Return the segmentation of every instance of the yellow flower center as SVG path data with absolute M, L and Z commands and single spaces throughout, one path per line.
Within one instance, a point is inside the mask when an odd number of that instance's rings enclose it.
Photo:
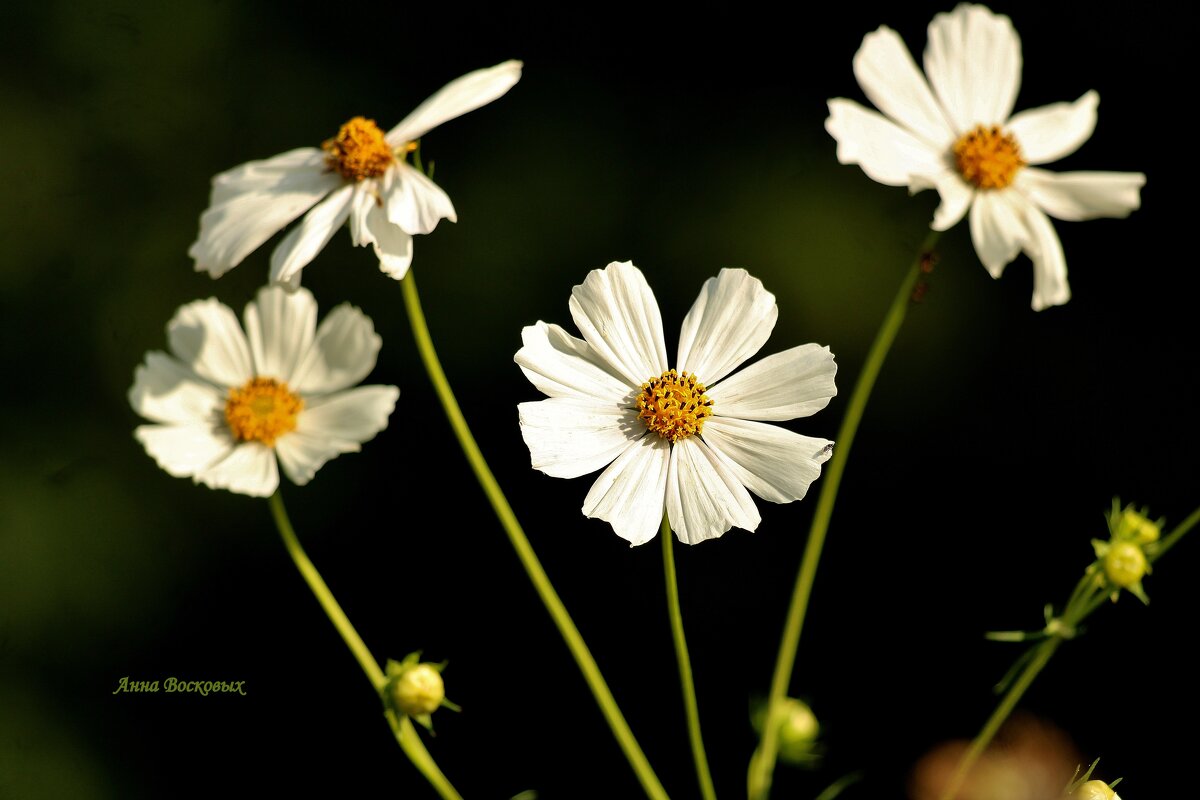
M 374 121 L 357 115 L 341 126 L 336 136 L 323 142 L 322 147 L 328 154 L 326 158 L 327 164 L 348 180 L 359 181 L 368 177 L 380 177 L 392 164 L 395 158 L 383 132 Z
M 712 402 L 705 394 L 705 387 L 695 376 L 685 372 L 681 374 L 671 369 L 643 384 L 642 391 L 637 399 L 639 417 L 651 431 L 673 442 L 700 433 L 705 418 L 712 416 Z
M 225 409 L 225 416 L 234 438 L 239 441 L 258 441 L 273 447 L 277 438 L 295 429 L 298 415 L 305 405 L 301 398 L 289 391 L 286 383 L 269 378 L 256 377 L 240 388 L 230 389 Z
M 1019 145 L 1011 134 L 1006 133 L 998 126 L 986 126 L 980 125 L 959 139 L 952 147 L 957 168 L 964 179 L 981 189 L 1002 189 L 1010 185 L 1018 172 L 1026 163 L 1021 156 Z

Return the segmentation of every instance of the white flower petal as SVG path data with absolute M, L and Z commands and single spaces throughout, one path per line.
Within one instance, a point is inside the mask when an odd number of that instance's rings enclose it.
M 258 442 L 247 442 L 236 445 L 224 458 L 195 474 L 195 480 L 215 489 L 227 489 L 236 493 L 259 497 L 268 497 L 276 491 L 279 482 L 277 461 L 273 449 Z
M 317 304 L 311 293 L 305 289 L 290 291 L 278 286 L 269 286 L 259 290 L 255 301 L 247 304 L 244 314 L 244 322 L 254 361 L 256 375 L 271 378 L 292 384 L 295 371 L 301 359 L 312 345 L 316 328 Z
M 591 348 L 625 379 L 632 386 L 639 386 L 650 378 L 659 376 L 668 369 L 661 317 L 655 297 L 641 272 L 630 262 L 612 262 L 604 270 L 592 270 L 583 283 L 573 288 L 569 306 L 576 325 Z
M 609 365 L 595 354 L 586 342 L 571 335 L 558 325 L 552 325 L 539 321 L 536 325 L 525 327 L 522 332 L 523 347 L 517 352 L 514 359 L 526 376 L 538 390 L 551 397 L 569 397 L 579 399 L 591 399 L 614 404 L 624 402 L 634 388 L 622 381 Z
M 967 212 L 976 194 L 975 189 L 965 181 L 955 170 L 944 170 L 938 174 L 926 176 L 915 176 L 909 187 L 914 192 L 929 188 L 937 188 L 941 202 L 935 211 L 931 229 L 945 231 L 957 224 Z
M 272 236 L 314 205 L 322 197 L 342 183 L 340 176 L 327 168 L 323 151 L 316 148 L 299 148 L 265 160 L 249 162 L 214 177 L 209 208 L 201 215 L 199 237 L 189 248 L 188 255 L 194 259 L 196 271 L 208 271 L 215 279 L 235 266 Z
M 843 164 L 858 164 L 874 181 L 893 186 L 908 186 L 913 175 L 930 175 L 942 172 L 947 167 L 945 152 L 933 149 L 929 144 L 880 114 L 844 98 L 835 98 L 828 102 L 830 114 L 825 123 L 825 128 L 837 141 L 837 160 Z
M 677 441 L 672 447 L 666 493 L 667 514 L 672 528 L 682 543 L 693 544 L 720 536 L 734 526 L 753 532 L 761 520 L 752 497 L 727 464 L 696 436 Z
M 368 441 L 386 427 L 400 392 L 395 386 L 365 386 L 310 401 L 299 416 L 296 429 L 276 442 L 276 451 L 285 473 L 294 484 L 303 485 L 310 481 L 320 467 L 340 454 L 360 451 L 362 443 Z
M 190 368 L 162 352 L 151 352 L 146 355 L 146 363 L 135 370 L 135 383 L 129 391 L 128 398 L 133 410 L 143 417 L 158 423 L 211 423 L 221 417 L 226 395 L 210 383 L 197 376 Z
M 653 538 L 659 529 L 663 516 L 671 448 L 668 442 L 660 437 L 648 435 L 630 445 L 595 481 L 585 499 L 582 510 L 587 517 L 601 519 L 610 523 L 616 533 L 634 546 L 643 544 Z
M 365 378 L 374 369 L 381 344 L 381 338 L 375 333 L 372 320 L 359 309 L 348 304 L 341 304 L 333 309 L 322 321 L 311 344 L 302 354 L 298 361 L 290 388 L 294 391 L 305 394 L 322 394 L 338 391 L 354 385 Z
M 396 280 L 404 279 L 412 260 L 413 250 L 413 237 L 398 226 L 389 221 L 384 210 L 377 205 L 372 207 L 367 217 L 367 230 L 370 235 L 375 253 L 380 263 L 380 270 Z
M 553 477 L 573 478 L 598 470 L 613 461 L 635 441 L 648 433 L 646 427 L 638 419 L 636 410 L 571 398 L 553 398 L 545 400 L 518 404 L 521 434 L 530 451 L 532 467 Z
M 1003 124 L 1011 113 L 1020 85 L 1022 61 L 1020 41 L 1008 17 L 995 14 L 983 6 L 961 3 L 951 12 L 937 14 L 929 25 L 927 45 L 924 56 L 925 73 L 957 133 L 962 135 L 977 125 Z
M 190 367 L 201 377 L 221 387 L 240 386 L 253 377 L 253 364 L 249 345 L 233 311 L 214 298 L 188 303 L 179 309 L 167 326 L 169 346 L 173 354 Z
M 1026 168 L 1018 176 L 1018 186 L 1033 203 L 1051 216 L 1067 221 L 1079 221 L 1100 218 L 1122 218 L 1140 207 L 1140 191 L 1146 179 L 1143 173 L 1097 172 L 1079 172 L 1055 173 L 1039 169 Z
M 884 25 L 867 36 L 855 56 L 853 64 L 855 76 L 867 97 L 880 111 L 918 136 L 935 150 L 948 150 L 956 137 L 942 109 L 904 43 L 895 31 Z
M 322 250 L 333 235 L 346 221 L 349 215 L 355 186 L 346 185 L 332 193 L 329 197 L 310 210 L 304 218 L 277 246 L 271 255 L 270 266 L 271 281 L 277 283 L 287 282 Z
M 162 470 L 175 477 L 193 477 L 230 454 L 235 446 L 231 437 L 208 424 L 197 423 L 188 425 L 143 425 L 135 429 L 135 436 Z
M 837 393 L 835 385 L 836 363 L 828 347 L 807 343 L 764 358 L 710 389 L 707 393 L 713 404 L 714 416 L 777 421 L 809 416 L 824 408 Z
M 1011 200 L 1013 193 L 1008 191 L 989 190 L 978 192 L 971 210 L 969 224 L 977 255 L 989 273 L 995 278 L 1000 278 L 1006 265 L 1012 261 L 1020 251 L 1023 243 L 1028 237 L 1021 209 L 1014 206 Z
M 398 164 L 394 170 L 394 176 L 386 196 L 386 209 L 387 219 L 407 233 L 414 235 L 431 233 L 443 217 L 455 223 L 457 219 L 454 207 L 448 196 L 437 184 L 420 172 L 406 164 Z
M 718 381 L 757 352 L 767 341 L 779 315 L 774 295 L 766 291 L 761 281 L 742 269 L 722 269 L 717 277 L 708 279 L 682 324 L 678 351 L 677 368 L 692 374 L 707 385 Z
M 352 242 L 356 246 L 365 246 L 375 241 L 367 229 L 367 216 L 378 201 L 381 182 L 373 179 L 366 179 L 354 185 L 348 216 L 348 221 Z
M 438 125 L 494 101 L 506 93 L 521 78 L 522 62 L 511 60 L 489 68 L 473 71 L 451 82 L 426 100 L 389 132 L 386 137 L 388 143 L 394 148 L 417 139 Z
M 1032 310 L 1039 311 L 1051 306 L 1065 304 L 1070 298 L 1070 291 L 1067 279 L 1067 268 L 1061 242 L 1048 217 L 1038 208 L 1031 206 L 1025 212 L 1030 239 L 1025 244 L 1024 249 L 1033 261 L 1034 287 L 1032 302 Z
M 743 420 L 714 417 L 705 422 L 702 436 L 705 443 L 730 462 L 729 467 L 740 482 L 762 499 L 777 503 L 787 503 L 804 498 L 810 484 L 819 477 L 822 464 L 830 458 L 833 443 L 825 439 L 802 436 L 778 426 Z
M 1090 90 L 1073 103 L 1062 102 L 1023 111 L 1012 117 L 1005 127 L 1015 138 L 1020 148 L 1021 155 L 1026 163 L 1036 165 L 1055 161 L 1073 153 L 1092 136 L 1097 120 L 1098 93 Z

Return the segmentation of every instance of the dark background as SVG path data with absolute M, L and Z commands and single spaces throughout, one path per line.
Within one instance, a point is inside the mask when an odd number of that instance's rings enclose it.
M 828 97 L 863 99 L 850 67 L 863 35 L 886 22 L 920 55 L 929 18 L 951 6 L 828 5 L 794 24 L 753 3 L 657 8 L 616 4 L 439 10 L 435 7 L 53 1 L 8 7 L 0 40 L 0 325 L 0 797 L 204 797 L 236 788 L 273 794 L 433 796 L 390 738 L 368 684 L 289 562 L 262 501 L 199 487 L 163 474 L 131 436 L 139 421 L 124 397 L 145 351 L 165 348 L 164 325 L 180 304 L 212 294 L 239 310 L 264 280 L 271 243 L 218 283 L 194 272 L 187 254 L 215 172 L 326 138 L 356 113 L 389 127 L 445 82 L 473 69 L 521 57 L 526 75 L 506 98 L 426 135 L 422 146 L 461 218 L 417 239 L 414 269 L 443 362 L 482 447 L 658 773 L 675 798 L 696 796 L 667 621 L 658 542 L 635 549 L 578 511 L 592 479 L 556 480 L 529 469 L 514 404 L 539 397 L 512 362 L 522 327 L 539 319 L 569 325 L 568 293 L 591 269 L 629 258 L 644 270 L 662 305 L 669 350 L 702 282 L 724 266 L 746 267 L 777 295 L 781 318 L 763 354 L 816 340 L 838 355 L 840 396 L 823 412 L 788 427 L 832 439 L 869 343 L 931 216 L 937 197 L 882 186 L 837 161 L 823 125 Z M 1194 294 L 1194 134 L 1180 118 L 1192 95 L 1191 21 L 1164 14 L 1109 13 L 1091 3 L 1008 4 L 1026 56 L 1018 110 L 1100 91 L 1100 119 L 1094 138 L 1054 168 L 1145 171 L 1144 207 L 1127 220 L 1059 224 L 1074 296 L 1068 306 L 1032 313 L 1030 263 L 1022 256 L 995 282 L 978 263 L 964 222 L 947 235 L 926 301 L 912 311 L 878 385 L 850 461 L 816 588 L 793 687 L 820 715 L 830 756 L 817 774 L 780 767 L 775 797 L 810 798 L 848 770 L 868 776 L 845 798 L 901 798 L 911 765 L 938 741 L 973 736 L 997 701 L 990 691 L 1020 648 L 983 641 L 983 630 L 1039 627 L 1044 602 L 1062 602 L 1087 563 L 1114 493 L 1176 523 L 1198 505 Z M 329 463 L 309 487 L 282 489 L 303 542 L 376 656 L 448 659 L 447 691 L 464 713 L 439 713 L 430 750 L 464 795 L 500 799 L 533 788 L 544 798 L 638 797 L 638 786 L 453 442 L 413 347 L 398 287 L 341 231 L 303 275 L 325 311 L 348 299 L 372 316 L 385 344 L 372 382 L 398 384 L 403 392 L 389 428 L 362 452 Z M 1183 643 L 1195 634 L 1197 543 L 1186 540 L 1147 580 L 1150 608 L 1124 597 L 1056 656 L 1022 706 L 1064 728 L 1128 800 L 1163 797 L 1187 779 L 1200 701 Z M 749 696 L 764 693 L 814 501 L 784 506 L 761 503 L 762 526 L 676 553 L 707 744 L 721 796 L 741 797 L 750 749 Z M 248 696 L 112 695 L 121 677 L 246 680 Z

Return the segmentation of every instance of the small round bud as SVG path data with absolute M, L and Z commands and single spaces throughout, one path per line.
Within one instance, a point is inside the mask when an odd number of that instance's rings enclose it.
M 1114 791 L 1105 783 L 1099 780 L 1090 780 L 1078 787 L 1071 795 L 1072 800 L 1120 800 Z
M 1149 544 L 1159 540 L 1161 532 L 1160 526 L 1132 508 L 1128 508 L 1123 511 L 1117 527 L 1117 534 L 1118 538 L 1128 539 L 1142 545 Z
M 779 710 L 778 749 L 780 758 L 787 762 L 799 764 L 812 764 L 819 755 L 820 748 L 816 741 L 820 730 L 819 721 L 806 703 L 793 698 L 785 698 Z
M 410 716 L 418 716 L 430 714 L 440 707 L 445 697 L 444 682 L 439 672 L 427 663 L 420 663 L 406 669 L 399 675 L 393 679 L 391 686 L 392 700 L 399 711 Z
M 1104 568 L 1109 581 L 1115 586 L 1122 588 L 1128 588 L 1138 583 L 1147 572 L 1148 566 L 1146 558 L 1140 546 L 1130 541 L 1117 541 L 1112 543 L 1104 557 Z

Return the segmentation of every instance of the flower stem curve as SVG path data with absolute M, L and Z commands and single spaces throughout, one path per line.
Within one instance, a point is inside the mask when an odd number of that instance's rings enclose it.
M 425 319 L 412 269 L 401 282 L 404 299 L 415 341 L 423 363 L 462 450 L 484 493 L 498 518 L 530 580 L 568 647 L 612 732 L 648 797 L 654 800 L 667 800 L 668 796 L 628 725 L 587 646 L 539 561 L 517 518 L 482 454 L 465 419 L 440 363 Z

